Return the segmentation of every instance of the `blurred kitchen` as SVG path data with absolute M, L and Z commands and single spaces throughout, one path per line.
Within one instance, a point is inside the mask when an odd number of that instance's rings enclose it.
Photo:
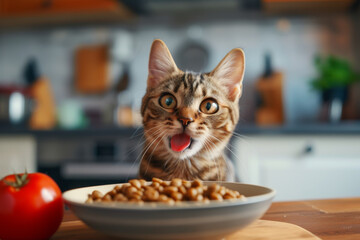
M 120 182 L 136 176 L 138 162 L 141 156 L 142 144 L 141 118 L 139 109 L 146 84 L 149 52 L 152 41 L 157 38 L 164 39 L 180 68 L 196 71 L 211 71 L 231 48 L 242 47 L 246 55 L 246 67 L 243 96 L 240 101 L 241 118 L 227 154 L 233 159 L 241 181 L 268 186 L 277 190 L 276 200 L 305 199 L 360 196 L 360 164 L 360 0 L 137 0 L 0 0 L 0 178 L 13 172 L 36 171 L 47 173 L 56 180 L 62 190 L 82 186 Z

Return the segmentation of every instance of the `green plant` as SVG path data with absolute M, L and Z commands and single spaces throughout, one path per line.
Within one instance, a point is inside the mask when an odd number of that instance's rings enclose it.
M 356 81 L 360 79 L 359 73 L 355 72 L 350 65 L 348 61 L 338 58 L 334 56 L 323 57 L 317 56 L 314 62 L 316 68 L 318 72 L 318 76 L 310 82 L 313 87 L 318 90 L 327 90 L 332 88 L 341 87 L 345 87 Z

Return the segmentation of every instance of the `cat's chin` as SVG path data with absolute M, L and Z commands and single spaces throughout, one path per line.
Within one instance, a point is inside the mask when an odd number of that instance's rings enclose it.
M 185 150 L 180 151 L 176 151 L 172 150 L 170 140 L 171 142 L 171 140 L 170 136 L 167 140 L 167 145 L 166 143 L 169 152 L 173 155 L 174 158 L 177 158 L 182 160 L 190 157 L 194 155 L 198 152 L 199 152 L 202 146 L 201 142 L 198 140 L 192 138 L 191 137 L 189 146 L 184 149 Z

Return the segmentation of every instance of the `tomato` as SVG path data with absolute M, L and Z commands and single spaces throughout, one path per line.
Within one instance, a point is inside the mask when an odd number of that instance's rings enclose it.
M 40 173 L 36 173 L 28 174 L 24 174 L 7 176 L 0 181 L 0 240 L 38 240 L 49 239 L 56 231 L 61 223 L 64 211 L 64 207 L 61 192 L 56 183 L 47 175 Z

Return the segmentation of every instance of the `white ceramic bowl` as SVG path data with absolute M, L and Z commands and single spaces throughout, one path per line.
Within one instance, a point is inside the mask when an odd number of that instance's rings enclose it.
M 98 203 L 88 204 L 84 203 L 88 194 L 95 190 L 105 193 L 113 189 L 116 184 L 81 188 L 67 191 L 63 195 L 65 202 L 74 213 L 78 217 L 89 226 L 94 229 L 109 235 L 122 237 L 122 239 L 154 239 L 158 240 L 183 239 L 220 239 L 244 227 L 262 216 L 270 206 L 272 200 L 275 195 L 275 191 L 265 187 L 238 183 L 222 182 L 216 182 L 230 189 L 236 190 L 247 197 L 245 200 L 227 200 L 222 202 L 212 201 L 208 204 L 193 202 L 182 203 L 171 206 L 163 204 L 151 203 L 146 203 L 142 205 L 127 203 Z M 215 182 L 203 182 L 204 184 L 209 185 Z

